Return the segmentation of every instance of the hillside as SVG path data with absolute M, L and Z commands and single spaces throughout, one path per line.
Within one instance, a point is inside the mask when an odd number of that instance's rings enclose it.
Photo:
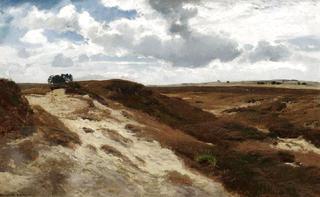
M 318 90 L 290 89 L 278 89 L 263 87 L 149 87 L 134 82 L 118 80 L 84 81 L 64 89 L 51 90 L 45 85 L 30 84 L 21 86 L 22 91 L 28 102 L 18 93 L 26 108 L 33 111 L 32 116 L 33 134 L 19 139 L 14 139 L 2 144 L 1 152 L 6 153 L 6 157 L 0 159 L 0 194 L 14 194 L 19 193 L 37 196 L 44 192 L 57 196 L 222 196 L 316 196 L 320 191 L 320 172 L 319 125 L 316 120 L 319 115 Z M 39 184 L 43 187 L 33 187 Z
M 201 142 L 196 145 L 188 146 L 188 144 L 171 142 L 166 134 L 158 133 L 155 137 L 184 157 L 188 165 L 195 168 L 210 176 L 217 177 L 230 189 L 246 196 L 261 196 L 265 195 L 280 196 L 302 195 L 306 192 L 313 196 L 317 195 L 313 185 L 319 185 L 319 167 L 315 161 L 319 161 L 319 155 L 309 156 L 316 159 L 309 166 L 308 159 L 296 161 L 296 154 L 289 149 L 279 149 L 272 144 L 282 144 L 277 140 L 279 136 L 285 139 L 303 136 L 319 147 L 319 128 L 303 127 L 289 122 L 277 114 L 282 110 L 277 106 L 282 106 L 282 101 L 288 104 L 293 100 L 300 100 L 299 94 L 308 95 L 308 99 L 316 99 L 320 92 L 316 90 L 300 90 L 260 88 L 236 87 L 232 89 L 216 88 L 220 94 L 220 99 L 225 99 L 227 95 L 240 100 L 238 96 L 248 94 L 259 99 L 259 92 L 274 97 L 274 93 L 292 96 L 282 98 L 277 103 L 267 102 L 260 113 L 267 115 L 261 117 L 256 112 L 253 116 L 270 126 L 270 132 L 265 132 L 265 129 L 240 118 L 224 116 L 217 117 L 217 114 L 201 110 L 202 97 L 205 93 L 200 88 L 190 87 L 181 90 L 174 88 L 151 88 L 125 81 L 117 80 L 100 82 L 93 81 L 80 83 L 84 89 L 105 99 L 110 99 L 118 102 L 127 107 L 147 114 L 156 120 L 195 138 Z M 267 146 L 263 151 L 239 148 L 246 147 L 246 143 Z M 196 161 L 200 156 L 210 160 L 214 158 L 217 162 L 213 168 L 206 162 L 200 164 Z M 316 102 L 316 108 L 310 107 L 311 111 L 310 118 L 316 118 L 320 108 Z M 196 100 L 184 95 L 186 93 L 195 92 Z M 167 94 L 177 93 L 181 96 L 167 97 L 159 92 Z M 304 162 L 296 168 L 289 165 Z M 299 113 L 304 114 L 303 108 L 297 108 L 303 110 Z M 165 135 L 167 139 L 163 139 L 161 135 Z M 314 151 L 320 153 L 316 147 Z
M 0 91 L 1 89 L 0 98 L 0 136 L 13 137 L 18 137 L 23 135 L 27 135 L 30 131 L 30 126 L 32 126 L 32 112 L 27 100 L 23 97 L 22 97 L 20 89 L 14 82 L 2 79 L 0 79 Z
M 171 150 L 161 145 L 148 134 L 155 130 L 174 130 L 163 124 L 150 120 L 144 124 L 133 119 L 134 112 L 117 105 L 117 103 L 85 91 L 81 89 L 58 89 L 42 94 L 35 94 L 29 93 L 25 95 L 33 111 L 33 123 L 36 128 L 33 134 L 19 139 L 12 139 L 0 145 L 1 154 L 6 156 L 0 158 L 0 195 L 17 195 L 42 196 L 45 192 L 47 196 L 129 196 L 183 196 L 189 195 L 198 196 L 231 196 L 219 182 L 204 176 L 187 167 L 181 159 Z M 190 145 L 199 143 L 194 139 L 185 135 L 181 132 L 174 135 L 178 137 L 181 136 L 184 142 Z M 38 87 L 30 91 L 39 92 Z M 145 115 L 144 120 L 149 119 Z

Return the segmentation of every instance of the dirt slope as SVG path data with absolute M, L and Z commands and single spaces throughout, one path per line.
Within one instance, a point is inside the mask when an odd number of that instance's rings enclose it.
M 126 81 L 116 80 L 111 81 L 93 81 L 81 83 L 82 88 L 86 91 L 99 96 L 104 99 L 109 99 L 118 102 L 127 107 L 149 115 L 157 121 L 167 125 L 199 140 L 202 144 L 187 148 L 182 144 L 167 142 L 163 139 L 162 143 L 168 145 L 185 159 L 189 166 L 193 167 L 210 176 L 219 177 L 228 189 L 235 191 L 246 196 L 316 196 L 320 191 L 317 189 L 320 184 L 319 178 L 320 172 L 319 167 L 306 165 L 307 162 L 301 164 L 295 159 L 296 155 L 281 148 L 282 146 L 276 146 L 272 144 L 282 143 L 277 141 L 277 137 L 285 137 L 292 133 L 297 133 L 295 129 L 288 133 L 273 130 L 272 135 L 263 128 L 258 127 L 254 124 L 232 118 L 225 118 L 198 108 L 197 104 L 190 104 L 188 97 L 182 96 L 179 98 L 169 98 L 159 93 L 159 89 L 162 93 L 176 93 L 170 88 L 167 89 L 163 88 L 149 88 L 141 85 Z M 272 94 L 276 92 L 289 94 L 293 91 L 297 91 L 309 95 L 314 95 L 316 90 L 297 90 L 266 88 L 267 89 L 240 87 L 232 87 L 234 91 L 230 93 L 222 87 L 218 87 L 220 93 L 230 94 L 236 101 L 237 96 L 247 92 Z M 262 151 L 253 148 L 246 151 L 236 147 L 251 142 L 266 143 L 268 148 Z M 304 133 L 316 142 L 318 134 L 312 130 L 312 134 L 305 132 L 311 130 L 298 130 L 299 135 L 294 134 L 295 138 Z M 265 111 L 269 117 L 273 117 L 272 113 L 268 114 L 271 110 L 278 110 L 278 105 L 269 103 L 270 109 Z M 198 89 L 187 87 L 199 95 L 208 87 L 202 87 Z M 203 143 L 211 144 L 211 147 L 206 147 Z M 283 124 L 280 128 L 287 128 Z M 205 162 L 198 164 L 203 159 Z
M 83 196 L 87 197 L 106 196 L 201 196 L 231 196 L 224 189 L 221 184 L 187 168 L 174 152 L 161 146 L 158 142 L 139 134 L 144 132 L 147 126 L 136 121 L 130 116 L 131 112 L 124 109 L 112 108 L 104 105 L 86 95 L 66 95 L 61 88 L 44 95 L 28 95 L 27 97 L 37 114 L 47 113 L 40 117 L 44 118 L 62 125 L 57 128 L 50 127 L 52 132 L 47 132 L 39 130 L 33 135 L 23 139 L 15 140 L 6 146 L 7 149 L 15 150 L 16 155 L 21 153 L 20 146 L 35 154 L 29 159 L 11 156 L 12 161 L 8 164 L 6 171 L 0 172 L 0 194 L 9 195 L 18 194 L 34 196 L 43 196 L 44 192 L 48 196 Z M 58 137 L 69 131 L 77 135 L 79 140 L 70 134 L 62 138 Z M 59 131 L 51 135 L 55 130 Z

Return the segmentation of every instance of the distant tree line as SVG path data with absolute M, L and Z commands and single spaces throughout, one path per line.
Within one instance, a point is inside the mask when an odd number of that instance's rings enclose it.
M 273 85 L 279 85 L 284 83 L 285 82 L 273 81 L 269 82 L 263 81 L 258 81 L 257 84 L 259 85 L 268 84 L 269 83 Z M 302 82 L 298 81 L 297 84 L 298 85 L 307 85 L 307 83 L 306 82 Z

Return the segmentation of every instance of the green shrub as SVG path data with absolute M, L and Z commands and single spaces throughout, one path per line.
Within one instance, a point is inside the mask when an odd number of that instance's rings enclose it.
M 198 155 L 195 160 L 199 163 L 202 164 L 207 164 L 211 166 L 216 166 L 217 162 L 217 160 L 215 156 L 213 154 L 209 153 L 203 153 L 205 154 Z

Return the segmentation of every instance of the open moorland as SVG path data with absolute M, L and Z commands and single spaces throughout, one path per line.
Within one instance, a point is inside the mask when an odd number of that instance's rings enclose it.
M 0 122 L 1 136 L 1 153 L 6 156 L 0 158 L 0 194 L 26 194 L 39 197 L 44 192 L 57 196 L 250 196 L 317 196 L 320 192 L 320 90 L 299 88 L 280 88 L 256 86 L 195 86 L 149 87 L 132 82 L 120 80 L 96 81 L 84 81 L 59 89 L 51 90 L 49 86 L 36 84 L 21 84 L 20 88 L 12 82 L 2 80 L 0 84 L 1 88 L 0 105 L 4 120 Z

